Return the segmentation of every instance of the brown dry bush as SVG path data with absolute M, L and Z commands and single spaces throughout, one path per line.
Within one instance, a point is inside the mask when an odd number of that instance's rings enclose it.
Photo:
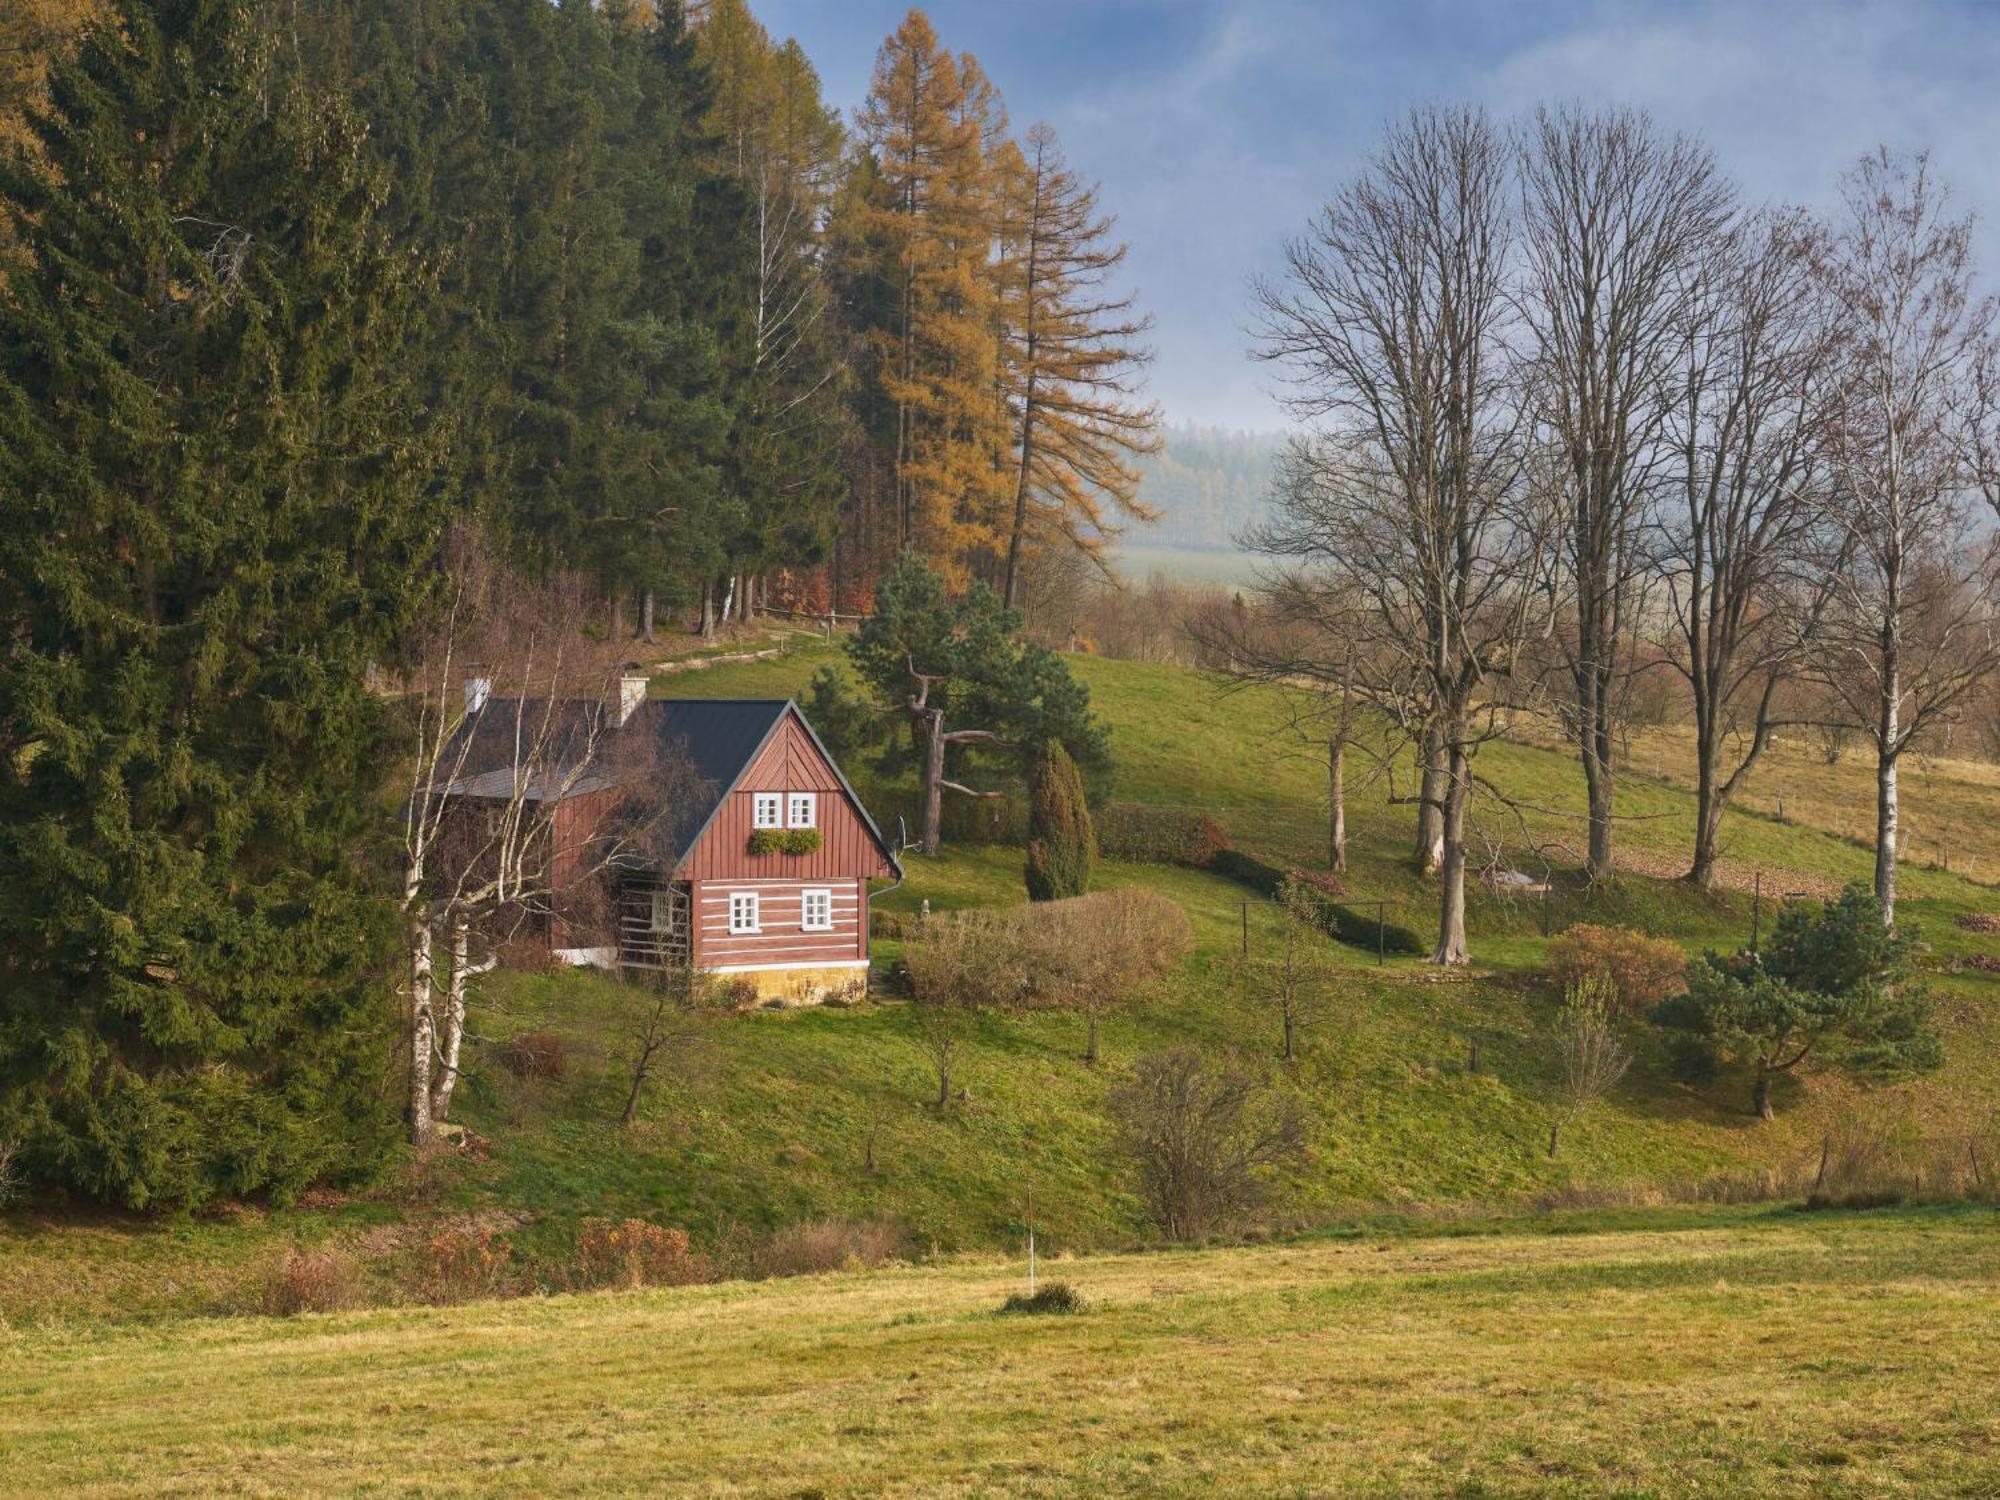
M 1141 889 L 1121 889 L 1004 910 L 955 913 L 932 918 L 904 955 L 917 998 L 975 1007 L 1108 1005 L 1124 1001 L 1165 974 L 1188 948 L 1192 936 L 1185 913 L 1168 897 Z
M 499 1046 L 498 1061 L 514 1077 L 524 1080 L 559 1081 L 567 1075 L 569 1067 L 569 1051 L 567 1043 L 559 1036 L 546 1032 L 530 1032 L 511 1038 Z
M 1984 933 L 2000 932 L 2000 914 L 1983 913 L 1961 913 L 1953 920 L 1960 929 L 1971 932 Z
M 258 1310 L 269 1316 L 286 1317 L 307 1313 L 338 1311 L 355 1305 L 359 1295 L 359 1274 L 352 1254 L 336 1246 L 306 1247 L 293 1245 L 274 1261 L 264 1272 L 257 1301 Z
M 798 1223 L 776 1232 L 754 1257 L 757 1274 L 769 1277 L 783 1277 L 878 1266 L 896 1257 L 903 1239 L 898 1228 L 885 1222 L 859 1223 L 828 1219 Z
M 588 1219 L 579 1227 L 574 1260 L 564 1280 L 573 1289 L 689 1285 L 714 1279 L 707 1259 L 691 1249 L 688 1235 L 682 1229 L 659 1226 L 643 1219 Z
M 1619 1007 L 1627 1014 L 1642 1015 L 1663 1000 L 1682 991 L 1686 957 L 1679 945 L 1631 929 L 1583 924 L 1568 929 L 1549 945 L 1548 966 L 1568 986 L 1599 976 L 1610 981 L 1616 991 Z
M 512 1288 L 509 1267 L 512 1246 L 509 1237 L 491 1226 L 474 1223 L 441 1225 L 415 1247 L 414 1290 L 419 1300 L 439 1306 L 508 1294 Z

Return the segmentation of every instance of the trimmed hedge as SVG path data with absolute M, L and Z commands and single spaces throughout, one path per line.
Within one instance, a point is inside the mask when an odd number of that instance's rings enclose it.
M 1210 817 L 1183 809 L 1116 802 L 1103 808 L 1094 816 L 1099 850 L 1104 857 L 1136 862 L 1175 864 L 1195 868 L 1210 868 L 1217 854 L 1229 848 L 1227 836 Z

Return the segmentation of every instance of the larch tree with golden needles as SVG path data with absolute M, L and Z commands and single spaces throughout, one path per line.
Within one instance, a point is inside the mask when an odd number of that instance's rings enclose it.
M 893 288 L 882 326 L 874 330 L 879 382 L 891 415 L 894 501 L 900 545 L 932 560 L 956 581 L 965 577 L 969 560 L 995 548 L 1003 432 L 993 394 L 995 346 L 990 259 L 992 223 L 985 147 L 1005 127 L 996 96 L 972 59 L 956 60 L 943 48 L 924 13 L 913 10 L 881 48 L 870 92 L 857 120 L 861 138 L 872 159 L 875 192 L 859 208 L 863 230 L 884 259 Z
M 1158 449 L 1158 409 L 1137 399 L 1135 382 L 1151 354 L 1138 343 L 1151 321 L 1135 312 L 1133 297 L 1112 295 L 1106 285 L 1125 257 L 1126 246 L 1109 240 L 1114 221 L 1098 209 L 1098 189 L 1069 168 L 1051 128 L 1039 122 L 1028 131 L 1022 149 L 1009 144 L 1002 158 L 999 263 L 1001 354 L 999 373 L 1011 430 L 1010 510 L 1007 522 L 1003 599 L 1011 607 L 1017 603 L 1023 562 L 1030 549 L 1068 545 L 1095 560 L 1125 520 L 1154 520 L 1155 514 L 1138 499 L 1140 477 L 1131 459 Z

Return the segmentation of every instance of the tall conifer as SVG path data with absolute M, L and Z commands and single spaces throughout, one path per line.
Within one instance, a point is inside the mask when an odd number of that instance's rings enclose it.
M 379 767 L 380 705 L 363 680 L 417 601 L 413 579 L 432 543 L 435 450 L 401 355 L 420 272 L 381 232 L 385 185 L 350 109 L 306 84 L 262 7 L 246 0 L 119 0 L 73 60 L 55 68 L 35 154 L 0 166 L 0 205 L 33 252 L 0 301 L 0 942 L 8 973 L 0 1029 L 0 1133 L 19 1139 L 39 1175 L 136 1206 L 296 1188 L 318 1176 L 365 1169 L 394 1137 L 394 1110 L 382 1086 L 390 1026 L 385 916 L 367 846 Z

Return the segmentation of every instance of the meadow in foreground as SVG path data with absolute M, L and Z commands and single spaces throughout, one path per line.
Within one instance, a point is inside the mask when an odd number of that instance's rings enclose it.
M 1082 1292 L 1084 1312 L 1043 1318 L 998 1314 L 1022 1267 L 988 1260 L 747 1284 L 275 1320 L 188 1320 L 158 1330 L 24 1332 L 0 1344 L 0 1488 L 7 1493 L 239 1493 L 873 1495 L 1456 1493 L 1821 1495 L 1990 1493 L 2000 1468 L 1999 1222 L 1989 1210 L 1814 1215 L 1768 1209 L 1681 1214 L 1567 1234 L 1480 1231 L 1067 1260 L 1044 1268 Z

